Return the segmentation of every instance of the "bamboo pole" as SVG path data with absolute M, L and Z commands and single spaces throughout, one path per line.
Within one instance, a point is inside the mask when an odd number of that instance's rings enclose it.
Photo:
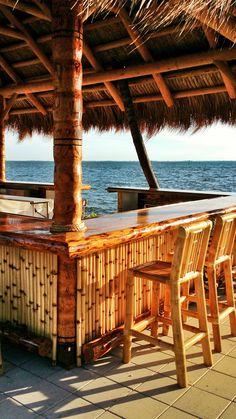
M 137 120 L 137 118 L 128 84 L 128 83 L 124 81 L 119 83 L 121 94 L 124 104 L 125 108 L 125 112 L 129 125 L 134 144 L 139 160 L 142 169 L 150 188 L 159 189 L 159 185 L 151 166 L 151 163 L 148 157 L 145 146 L 139 126 Z
M 81 219 L 82 215 L 82 200 L 81 196 L 82 178 L 82 68 L 82 40 L 83 32 L 82 23 L 78 16 L 78 7 L 71 8 L 75 1 L 59 0 L 52 0 L 52 13 L 53 17 L 52 26 L 52 43 L 53 59 L 55 70 L 55 75 L 54 79 L 55 87 L 55 95 L 53 116 L 54 122 L 54 157 L 55 165 L 54 178 L 55 190 L 54 213 L 53 222 L 51 228 L 51 232 L 66 231 L 81 231 L 85 230 L 85 225 Z
M 3 182 L 6 180 L 5 175 L 5 126 L 3 118 L 4 110 L 4 101 L 3 97 L 0 96 L 0 181 Z

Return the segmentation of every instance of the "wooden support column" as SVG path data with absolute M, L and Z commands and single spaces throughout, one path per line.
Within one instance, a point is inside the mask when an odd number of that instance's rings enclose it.
M 60 256 L 58 266 L 58 308 L 57 319 L 58 325 L 57 334 L 58 338 L 57 345 L 57 361 L 64 366 L 68 368 L 75 366 L 76 360 L 76 279 L 77 277 L 76 262 L 75 258 L 70 260 L 67 256 Z
M 139 160 L 141 166 L 144 174 L 149 185 L 150 189 L 159 189 L 159 185 L 155 175 L 151 166 L 151 163 L 149 159 L 138 123 L 129 87 L 128 82 L 124 80 L 125 81 L 119 82 L 120 91 L 123 101 L 125 108 L 126 115 L 129 125 L 134 144 Z
M 4 100 L 2 96 L 0 96 L 0 181 L 3 182 L 6 180 L 5 177 L 5 124 L 3 116 L 4 108 Z
M 74 0 L 52 0 L 52 45 L 54 69 L 54 89 L 55 87 L 53 116 L 54 124 L 54 160 L 55 164 L 54 177 L 55 190 L 54 213 L 53 221 L 51 229 L 52 232 L 81 231 L 85 229 L 85 224 L 81 221 L 82 213 L 82 200 L 81 196 L 82 178 L 82 54 L 83 42 L 82 35 L 83 29 L 81 20 L 78 16 L 81 2 L 77 2 L 76 5 Z

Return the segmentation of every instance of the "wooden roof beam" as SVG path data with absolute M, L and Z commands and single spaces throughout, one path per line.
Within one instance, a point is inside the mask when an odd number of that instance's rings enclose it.
M 6 120 L 12 107 L 13 106 L 18 95 L 15 93 L 14 92 L 9 100 L 8 100 L 4 109 L 1 116 L 1 120 L 4 121 Z
M 132 41 L 141 55 L 145 62 L 155 62 L 150 52 L 145 44 L 143 40 L 138 33 L 133 27 L 132 29 L 132 23 L 125 9 L 121 8 L 118 13 L 120 18 L 128 33 Z M 170 91 L 165 81 L 163 76 L 159 73 L 152 73 L 152 76 L 165 102 L 168 107 L 172 107 L 174 105 L 174 101 Z
M 24 3 L 24 1 L 20 0 L 21 1 L 11 0 L 0 0 L 0 4 L 4 6 L 7 6 L 13 9 L 13 10 L 16 9 L 32 15 L 37 17 L 43 20 L 50 21 L 50 18 L 43 12 L 39 8 L 29 4 L 30 3 Z
M 107 70 L 84 75 L 83 80 L 83 86 L 88 86 L 100 83 L 104 83 L 104 81 L 113 81 L 131 78 L 137 78 L 150 75 L 154 72 L 161 72 L 168 73 L 179 70 L 190 69 L 197 67 L 201 67 L 213 64 L 213 62 L 218 60 L 220 61 L 224 60 L 228 61 L 236 59 L 236 47 L 226 48 L 219 50 L 210 50 L 200 53 L 185 55 L 178 57 L 174 57 L 161 60 L 151 63 L 144 63 L 137 65 L 130 66 L 126 68 Z M 31 92 L 44 92 L 53 90 L 53 86 L 52 81 L 43 81 L 41 82 L 26 83 L 16 86 L 9 85 L 9 86 L 0 87 L 0 94 L 6 97 L 15 92 L 19 94 Z
M 225 78 L 227 79 L 227 83 L 225 83 L 225 85 L 230 83 L 231 87 L 231 90 L 233 87 L 234 91 L 234 97 L 230 97 L 234 99 L 236 98 L 236 89 L 235 91 L 236 83 L 236 75 L 231 69 L 227 63 L 223 61 L 217 61 L 217 60 L 213 62 L 220 71 L 223 79 Z M 227 89 L 228 91 L 228 88 Z
M 236 87 L 235 89 L 236 83 L 236 78 L 234 74 L 231 70 L 226 62 L 222 61 L 215 61 L 214 63 L 219 70 L 223 81 L 226 87 L 228 94 L 231 99 L 235 99 L 236 97 Z M 210 47 L 214 49 L 217 45 L 217 41 L 214 30 L 204 25 L 203 30 L 208 41 Z
M 187 90 L 185 91 L 173 92 L 173 95 L 176 100 L 178 99 L 192 97 L 202 96 L 212 94 L 226 93 L 226 86 L 217 86 L 215 87 L 204 88 Z M 116 106 L 116 102 L 111 99 L 107 100 L 102 100 L 96 101 L 84 102 L 84 109 L 90 109 L 94 108 L 112 106 Z M 163 97 L 159 94 L 157 95 L 147 95 L 143 96 L 133 97 L 133 103 L 141 103 L 158 102 L 163 101 Z M 36 108 L 20 108 L 18 109 L 14 109 L 10 111 L 10 115 L 18 115 L 25 114 L 40 113 Z M 48 112 L 52 111 L 52 107 L 48 105 L 47 110 Z
M 231 48 L 226 48 L 219 50 L 209 50 L 201 53 L 197 53 L 164 59 L 156 62 L 142 64 L 130 66 L 126 68 L 108 70 L 103 72 L 85 75 L 83 81 L 83 85 L 87 85 L 99 83 L 106 81 L 112 81 L 125 79 L 133 77 L 135 78 L 150 75 L 156 72 L 160 73 L 173 71 L 212 64 L 216 60 L 224 60 L 228 61 L 236 59 L 236 46 Z
M 95 56 L 94 55 L 91 49 L 85 41 L 83 43 L 83 52 L 85 56 L 95 70 L 99 72 L 104 70 L 102 66 Z M 124 106 L 123 101 L 117 88 L 111 83 L 113 82 L 106 82 L 104 83 L 106 88 L 117 104 L 121 111 L 125 110 Z
M 36 42 L 29 33 L 21 22 L 11 13 L 10 9 L 4 6 L 0 6 L 0 9 L 10 22 L 16 28 L 25 36 L 25 40 L 26 42 L 32 50 L 49 72 L 49 73 L 53 75 L 53 67 L 49 60 L 46 56 L 42 51 Z
M 45 16 L 47 16 L 50 21 L 52 20 L 51 11 L 47 4 L 42 0 L 33 0 L 37 7 L 42 11 Z
M 0 64 L 4 70 L 12 79 L 12 80 L 18 84 L 18 83 L 22 83 L 22 81 L 21 79 L 16 73 L 2 56 L 0 56 Z M 47 113 L 47 112 L 39 100 L 31 93 L 27 93 L 27 97 L 34 106 L 44 115 L 48 114 Z
M 5 47 L 0 48 L 0 53 L 4 53 L 20 49 L 21 48 L 29 47 L 27 46 L 29 45 L 25 42 L 18 42 L 13 44 L 4 46 Z M 44 43 L 50 41 L 52 37 L 51 34 L 45 34 L 47 35 L 43 35 L 37 38 L 36 41 L 38 43 Z M 21 33 L 22 37 L 24 36 Z M 25 38 L 26 37 L 22 38 L 25 39 Z
M 173 92 L 173 95 L 175 99 L 179 99 L 192 97 L 203 96 L 211 94 L 215 94 L 224 93 L 226 92 L 226 87 L 224 86 L 217 86 L 215 87 L 203 88 L 186 90 L 177 92 Z M 147 95 L 135 97 L 133 97 L 133 103 L 144 103 L 157 102 L 161 102 L 163 101 L 163 97 L 159 94 L 157 95 Z M 114 106 L 116 105 L 114 101 L 110 100 L 104 100 L 102 101 L 95 101 L 85 102 L 84 104 L 84 108 L 87 109 L 101 107 Z
M 19 31 L 18 30 L 12 29 L 8 27 L 0 25 L 0 34 L 10 37 L 23 40 L 25 39 L 24 35 Z

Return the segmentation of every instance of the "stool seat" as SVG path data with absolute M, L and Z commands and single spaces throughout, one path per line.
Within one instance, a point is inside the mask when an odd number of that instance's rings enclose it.
M 170 277 L 171 269 L 171 264 L 170 262 L 160 261 L 153 262 L 151 262 L 140 265 L 134 268 L 133 269 L 133 274 L 137 277 L 141 277 L 153 281 L 157 280 L 164 283 L 168 281 L 169 281 Z
M 191 225 L 187 227 L 180 227 L 178 233 L 172 263 L 158 260 L 140 265 L 128 270 L 127 284 L 126 289 L 126 312 L 124 330 L 123 362 L 128 363 L 131 359 L 131 353 L 132 335 L 141 340 L 145 340 L 159 347 L 162 343 L 158 336 L 158 323 L 161 322 L 166 326 L 166 331 L 171 324 L 173 331 L 173 344 L 168 346 L 174 351 L 175 355 L 177 378 L 178 384 L 182 387 L 187 387 L 186 360 L 185 351 L 195 343 L 201 342 L 204 362 L 208 366 L 212 366 L 212 356 L 210 346 L 205 299 L 203 279 L 203 268 L 212 224 L 209 220 Z M 149 316 L 139 321 L 135 322 L 134 315 L 134 282 L 136 278 L 152 281 L 151 304 L 151 312 Z M 193 279 L 196 292 L 197 311 L 192 316 L 199 320 L 199 327 L 197 327 L 185 324 L 184 318 L 192 314 L 187 309 L 183 310 L 183 314 L 181 314 L 183 299 L 181 295 L 181 289 L 186 283 L 189 284 Z M 160 315 L 159 311 L 160 293 L 160 285 L 164 283 L 169 291 L 167 292 L 169 302 L 164 306 L 164 315 Z M 183 331 L 184 329 L 192 332 L 193 336 L 184 341 Z M 151 337 L 143 332 L 146 328 L 151 328 Z M 165 346 L 168 344 L 163 342 Z

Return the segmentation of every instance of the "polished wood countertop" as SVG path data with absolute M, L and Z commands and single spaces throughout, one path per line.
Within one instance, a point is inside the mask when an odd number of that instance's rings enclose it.
M 187 223 L 195 220 L 201 220 L 215 214 L 228 212 L 236 210 L 236 193 L 231 195 L 182 203 L 166 205 L 159 207 L 148 208 L 120 213 L 116 213 L 93 219 L 85 220 L 87 230 L 82 233 L 77 232 L 52 234 L 49 230 L 51 221 L 13 214 L 0 213 L 0 243 L 8 245 L 18 246 L 34 250 L 47 251 L 60 254 L 66 254 L 72 257 L 77 257 L 94 251 L 152 235 L 162 231 L 175 228 L 179 225 Z

